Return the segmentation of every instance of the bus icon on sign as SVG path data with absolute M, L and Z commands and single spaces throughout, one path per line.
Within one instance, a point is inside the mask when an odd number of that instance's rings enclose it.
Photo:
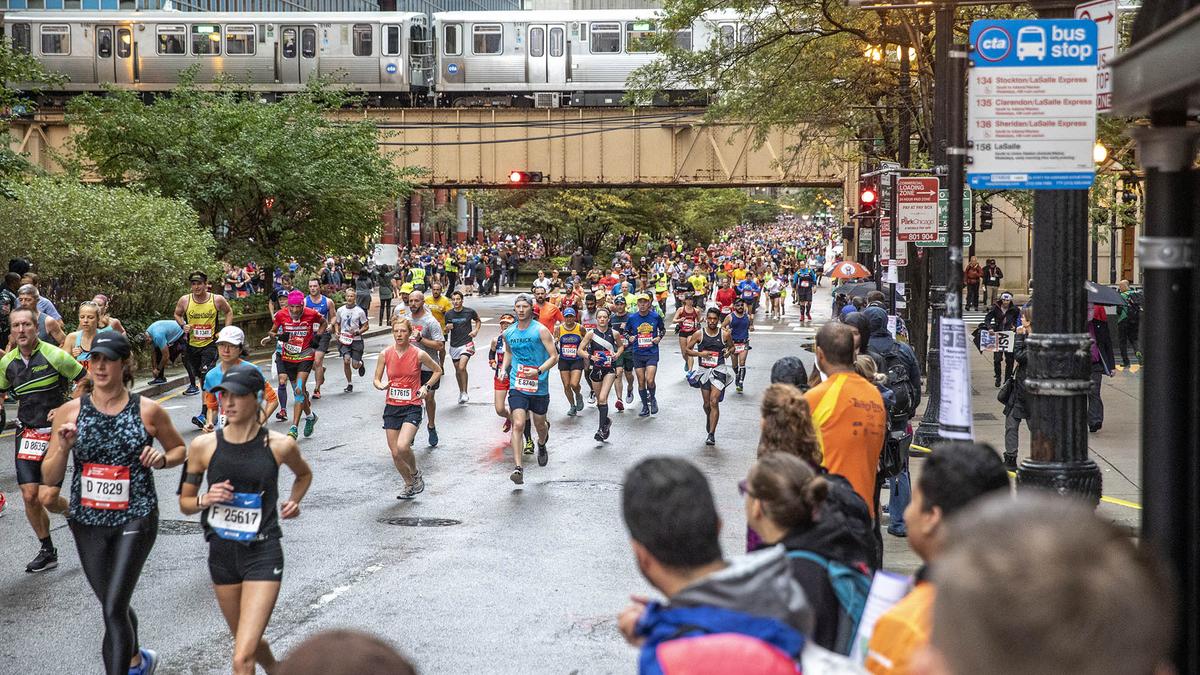
M 1046 55 L 1046 35 L 1043 28 L 1032 26 L 1021 27 L 1018 32 L 1016 53 L 1018 60 L 1022 61 L 1028 58 L 1035 58 L 1039 60 L 1044 60 Z

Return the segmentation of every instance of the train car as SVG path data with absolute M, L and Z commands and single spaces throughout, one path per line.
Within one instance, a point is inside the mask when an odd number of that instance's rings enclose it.
M 463 106 L 532 105 L 537 107 L 622 105 L 627 78 L 634 70 L 657 59 L 646 40 L 658 31 L 653 10 L 554 10 L 489 12 L 475 11 L 433 13 L 436 56 L 434 84 L 438 104 Z M 706 14 L 688 29 L 676 32 L 676 44 L 687 50 L 703 51 L 716 39 L 731 43 L 744 37 L 745 27 L 735 12 L 723 10 Z M 669 98 L 676 98 L 689 92 L 667 92 Z
M 376 95 L 376 99 L 408 105 L 424 100 L 433 66 L 427 15 L 419 13 L 350 12 L 203 13 L 163 11 L 137 12 L 16 11 L 3 14 L 4 33 L 12 38 L 16 48 L 32 54 L 50 70 L 65 74 L 70 80 L 60 88 L 65 92 L 97 91 L 106 84 L 141 92 L 167 91 L 179 83 L 181 71 L 197 66 L 196 81 L 200 86 L 211 85 L 219 78 L 227 77 L 267 96 L 299 91 L 314 77 L 328 77 L 338 84 Z

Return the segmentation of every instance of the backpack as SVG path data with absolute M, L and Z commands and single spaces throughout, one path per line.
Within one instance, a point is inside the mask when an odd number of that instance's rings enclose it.
M 787 552 L 788 558 L 807 560 L 824 568 L 839 604 L 838 623 L 834 651 L 843 655 L 849 655 L 867 602 L 871 584 L 871 578 L 862 572 L 837 561 L 832 561 L 810 551 L 796 550 Z
M 1141 299 L 1141 294 L 1136 292 L 1130 292 L 1126 298 L 1126 309 L 1125 307 L 1126 320 L 1133 325 L 1139 324 L 1142 311 Z
M 906 423 L 915 412 L 916 398 L 916 393 L 909 379 L 908 366 L 902 358 L 898 345 L 893 345 L 892 349 L 885 353 L 872 352 L 878 364 L 880 373 L 885 374 L 887 378 L 884 384 L 895 396 L 895 403 L 890 413 L 890 427 L 894 428 L 899 424 Z

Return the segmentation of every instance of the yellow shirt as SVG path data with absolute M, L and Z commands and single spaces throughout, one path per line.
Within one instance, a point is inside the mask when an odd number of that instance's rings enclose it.
M 745 279 L 747 275 L 747 270 L 741 268 L 737 268 L 733 270 L 732 275 L 735 281 L 739 282 Z
M 207 301 L 202 303 L 195 301 L 194 295 L 189 295 L 184 317 L 191 329 L 188 339 L 188 345 L 199 348 L 204 347 L 212 343 L 216 338 L 217 310 L 215 303 L 215 296 L 209 294 Z
M 708 282 L 708 277 L 700 274 L 694 274 L 688 278 L 688 282 L 691 283 L 696 293 L 702 293 L 704 292 Z
M 910 672 L 912 657 L 918 650 L 928 643 L 932 622 L 932 608 L 935 597 L 934 585 L 923 581 L 881 617 L 876 624 L 870 639 L 865 664 L 867 670 L 875 675 L 902 675 Z
M 445 312 L 451 310 L 453 306 L 451 301 L 444 295 L 438 298 L 428 297 L 425 304 L 438 322 L 444 331 L 446 323 L 444 317 Z

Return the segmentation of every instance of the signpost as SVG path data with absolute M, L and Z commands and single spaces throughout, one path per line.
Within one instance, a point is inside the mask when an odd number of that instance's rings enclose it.
M 943 188 L 938 190 L 938 234 L 936 239 L 932 241 L 916 242 L 917 247 L 946 247 L 948 237 L 948 222 L 949 218 L 948 211 L 948 190 Z M 965 188 L 963 194 L 963 247 L 970 247 L 973 241 L 972 227 L 973 219 L 973 201 L 972 192 L 969 188 Z
M 1096 75 L 1096 88 L 1097 110 L 1101 112 L 1109 112 L 1112 106 L 1112 76 L 1111 69 L 1107 64 L 1115 58 L 1117 45 L 1119 16 L 1117 0 L 1096 0 L 1078 5 L 1075 10 L 1075 18 L 1093 21 L 1097 27 L 1097 47 L 1098 67 Z
M 935 241 L 938 237 L 938 207 L 939 179 L 935 177 L 898 177 L 897 182 L 897 239 L 902 242 L 913 241 Z
M 1034 20 L 980 20 L 972 23 L 969 35 L 973 49 L 968 87 L 968 177 L 971 188 L 1056 190 L 1089 188 L 1094 180 L 1093 150 L 1096 128 L 1097 27 L 1095 21 L 1076 19 L 1042 19 Z

